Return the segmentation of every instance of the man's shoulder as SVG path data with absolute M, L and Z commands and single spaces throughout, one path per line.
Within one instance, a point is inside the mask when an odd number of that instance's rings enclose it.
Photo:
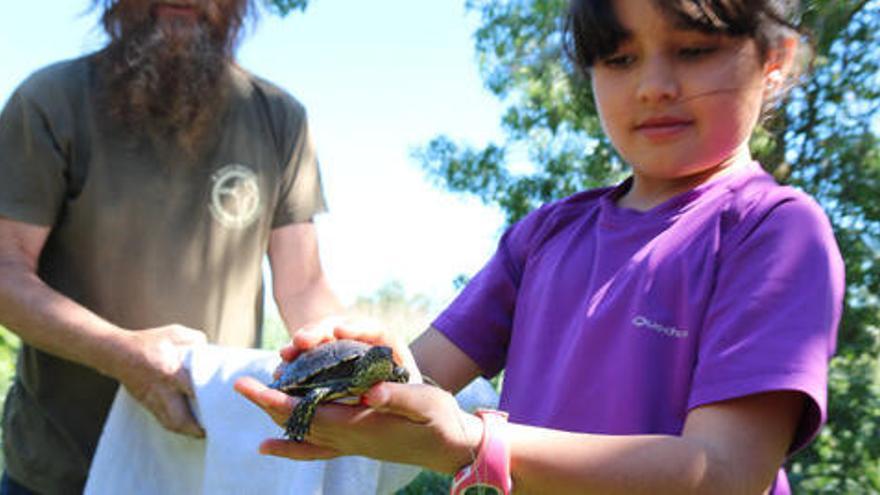
M 77 58 L 56 62 L 36 70 L 21 83 L 18 90 L 24 96 L 32 98 L 38 98 L 44 95 L 55 95 L 68 93 L 82 87 L 87 83 L 89 68 L 89 56 L 83 56 Z
M 287 113 L 299 118 L 305 117 L 306 111 L 304 105 L 286 89 L 239 66 L 235 64 L 233 71 L 236 86 L 243 96 L 265 102 L 270 109 Z

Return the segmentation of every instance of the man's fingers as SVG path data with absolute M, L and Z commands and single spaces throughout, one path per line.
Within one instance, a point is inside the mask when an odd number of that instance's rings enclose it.
M 160 406 L 162 411 L 156 416 L 166 429 L 189 436 L 199 438 L 203 438 L 205 433 L 193 415 L 186 397 L 174 391 L 168 391 L 165 395 L 163 402 Z
M 171 339 L 175 344 L 183 346 L 195 346 L 202 345 L 207 343 L 207 338 L 204 332 L 181 326 L 174 326 L 174 330 L 171 334 Z
M 188 397 L 195 398 L 194 387 L 189 370 L 183 366 L 181 366 L 174 375 L 173 382 L 178 391 Z
M 320 460 L 334 458 L 340 456 L 339 452 L 329 448 L 316 446 L 305 442 L 299 443 L 287 440 L 279 439 L 267 439 L 262 442 L 259 448 L 259 453 L 263 454 L 300 460 Z
M 443 400 L 437 395 L 446 393 L 434 387 L 423 385 L 417 385 L 383 382 L 372 387 L 363 397 L 364 405 L 382 412 L 390 413 L 405 417 L 414 422 L 425 423 L 430 419 L 423 412 L 435 410 L 439 400 Z

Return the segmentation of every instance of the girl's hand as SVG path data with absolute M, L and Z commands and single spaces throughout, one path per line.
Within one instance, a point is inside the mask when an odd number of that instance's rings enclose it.
M 451 394 L 433 386 L 382 382 L 374 387 L 363 396 L 363 406 L 351 406 L 329 403 L 319 405 L 305 442 L 301 443 L 280 439 L 267 439 L 260 444 L 260 453 L 300 460 L 325 459 L 349 455 L 358 455 L 393 462 L 419 465 L 440 472 L 453 473 L 472 461 L 482 435 L 482 422 L 476 417 L 461 410 Z M 250 378 L 236 380 L 235 389 L 262 409 L 279 425 L 284 425 L 298 400 Z

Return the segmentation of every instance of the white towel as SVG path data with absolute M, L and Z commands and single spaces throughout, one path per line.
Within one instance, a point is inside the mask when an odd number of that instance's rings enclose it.
M 249 375 L 268 383 L 278 360 L 277 353 L 263 350 L 235 349 L 208 345 L 196 348 L 186 357 L 196 392 L 196 414 L 206 433 L 206 440 L 194 439 L 168 432 L 122 388 L 115 398 L 95 454 L 85 491 L 86 495 L 97 494 L 297 494 L 312 495 L 381 494 L 392 493 L 410 482 L 421 470 L 414 466 L 386 463 L 359 457 L 347 457 L 326 461 L 299 462 L 257 454 L 257 447 L 262 439 L 281 435 L 281 430 L 260 410 L 233 390 L 232 383 L 240 376 Z

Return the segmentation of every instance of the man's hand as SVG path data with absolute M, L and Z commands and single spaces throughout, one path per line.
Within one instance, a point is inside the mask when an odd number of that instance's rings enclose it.
M 125 347 L 114 370 L 113 375 L 127 390 L 136 399 L 153 414 L 162 426 L 171 431 L 198 438 L 204 437 L 205 433 L 195 418 L 187 400 L 195 395 L 188 371 L 183 365 L 183 351 L 188 347 L 204 344 L 206 341 L 204 333 L 178 325 L 169 325 L 162 327 L 138 331 L 128 332 L 125 338 Z
M 133 332 L 114 325 L 45 284 L 37 274 L 38 260 L 50 232 L 49 228 L 6 219 L 0 216 L 0 313 L 4 325 L 15 332 L 25 342 L 43 351 L 87 366 L 116 379 L 138 400 L 152 412 L 162 425 L 172 431 L 199 437 L 205 434 L 194 418 L 185 398 L 194 395 L 188 372 L 182 365 L 182 348 L 205 343 L 204 333 L 177 325 L 173 325 Z

